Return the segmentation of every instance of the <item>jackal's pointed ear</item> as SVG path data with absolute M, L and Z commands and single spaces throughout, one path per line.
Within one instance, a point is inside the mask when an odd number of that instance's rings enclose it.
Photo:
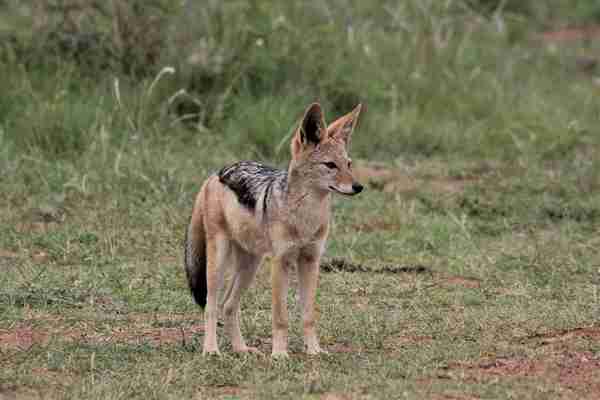
M 292 140 L 292 155 L 298 155 L 308 148 L 315 146 L 327 138 L 326 123 L 325 123 L 321 107 L 318 103 L 313 103 L 308 107 L 296 132 Z
M 327 133 L 330 138 L 343 140 L 346 145 L 346 147 L 350 147 L 351 136 L 357 124 L 359 115 L 362 108 L 362 104 L 358 104 L 351 112 L 339 118 L 328 126 Z

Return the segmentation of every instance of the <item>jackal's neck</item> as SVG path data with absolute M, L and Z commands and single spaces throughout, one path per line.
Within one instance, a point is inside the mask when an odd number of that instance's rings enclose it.
M 285 191 L 286 204 L 292 213 L 296 212 L 300 215 L 321 214 L 329 210 L 330 202 L 330 192 L 319 188 L 308 178 L 301 171 L 293 169 L 290 165 L 288 173 Z

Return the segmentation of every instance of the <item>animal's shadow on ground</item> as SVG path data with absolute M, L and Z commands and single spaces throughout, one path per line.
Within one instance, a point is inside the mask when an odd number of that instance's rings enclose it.
M 385 265 L 375 268 L 369 267 L 362 264 L 354 263 L 342 258 L 331 258 L 323 261 L 320 266 L 320 270 L 325 273 L 347 272 L 350 273 L 372 273 L 395 274 L 405 273 L 422 274 L 434 275 L 432 269 L 426 266 L 420 264 L 410 265 Z

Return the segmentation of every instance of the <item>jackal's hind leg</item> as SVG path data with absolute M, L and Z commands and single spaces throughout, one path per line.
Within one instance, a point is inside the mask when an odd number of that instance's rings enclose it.
M 218 314 L 217 303 L 217 296 L 219 288 L 222 286 L 226 264 L 231 248 L 231 243 L 223 234 L 215 234 L 212 238 L 208 238 L 206 247 L 207 257 L 207 302 L 205 310 L 205 335 L 203 349 L 203 354 L 220 354 L 218 347 L 216 330 Z
M 223 315 L 225 319 L 225 328 L 231 339 L 233 350 L 237 352 L 259 352 L 256 348 L 247 346 L 241 333 L 240 324 L 240 304 L 241 296 L 245 290 L 249 287 L 254 279 L 257 270 L 260 264 L 261 258 L 246 252 L 238 246 L 234 245 L 232 247 L 234 253 L 232 258 L 233 266 L 233 274 L 232 281 L 224 299 Z

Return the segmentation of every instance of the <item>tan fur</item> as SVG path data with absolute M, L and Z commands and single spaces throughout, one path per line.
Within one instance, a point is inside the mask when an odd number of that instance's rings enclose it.
M 347 148 L 360 111 L 360 105 L 352 112 L 340 118 L 326 127 L 319 104 L 313 104 L 308 109 L 291 142 L 292 157 L 288 170 L 287 192 L 275 194 L 267 204 L 267 219 L 260 208 L 250 209 L 240 204 L 235 193 L 213 176 L 207 179 L 197 196 L 189 229 L 191 245 L 205 245 L 207 294 L 204 353 L 219 353 L 216 334 L 217 312 L 217 291 L 222 284 L 225 268 L 230 265 L 234 268 L 232 282 L 225 294 L 224 311 L 226 331 L 231 338 L 234 351 L 256 351 L 246 345 L 240 331 L 239 320 L 239 306 L 241 294 L 251 283 L 264 256 L 270 253 L 274 261 L 271 277 L 272 285 L 272 302 L 273 356 L 287 356 L 288 326 L 287 298 L 289 271 L 297 266 L 299 282 L 299 294 L 303 320 L 304 344 L 309 355 L 322 352 L 317 336 L 314 303 L 318 283 L 319 263 L 328 234 L 331 210 L 331 193 L 356 194 L 363 188 L 353 179 Z M 336 169 L 328 169 L 324 162 L 336 162 Z

